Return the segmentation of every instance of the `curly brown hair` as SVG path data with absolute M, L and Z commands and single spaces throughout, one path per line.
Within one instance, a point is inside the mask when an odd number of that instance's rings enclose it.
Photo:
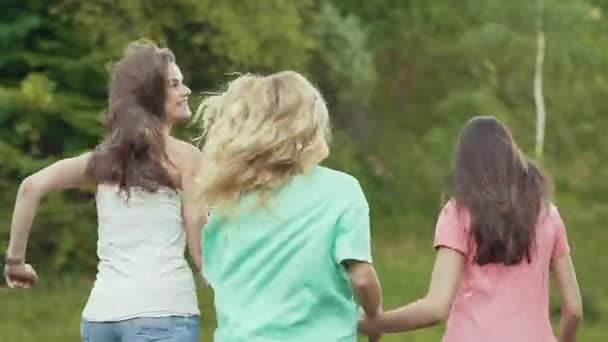
M 167 94 L 167 75 L 169 64 L 175 61 L 175 57 L 170 50 L 145 41 L 137 41 L 129 44 L 122 58 L 112 66 L 111 77 L 109 85 L 108 107 L 104 114 L 104 125 L 107 130 L 106 136 L 93 153 L 87 167 L 87 174 L 95 184 L 117 184 L 121 190 L 129 193 L 131 188 L 136 187 L 146 191 L 154 192 L 161 186 L 176 188 L 167 168 L 171 163 L 167 155 L 163 127 L 166 120 L 165 105 Z

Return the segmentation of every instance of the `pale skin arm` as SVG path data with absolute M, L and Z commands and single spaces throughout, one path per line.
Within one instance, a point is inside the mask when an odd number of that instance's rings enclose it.
M 4 274 L 9 286 L 29 287 L 35 284 L 37 277 L 34 270 L 28 265 L 24 264 L 28 239 L 33 221 L 41 199 L 48 193 L 59 190 L 79 187 L 86 183 L 85 171 L 91 154 L 90 152 L 76 157 L 61 160 L 25 178 L 20 185 L 16 200 L 12 219 L 9 246 L 7 250 L 7 258 L 23 261 L 16 265 L 5 266 Z
M 571 257 L 567 254 L 552 261 L 552 268 L 558 287 L 561 300 L 561 305 L 562 309 L 559 342 L 572 342 L 576 341 L 576 333 L 583 316 L 583 310 L 579 287 Z
M 357 303 L 361 306 L 366 316 L 372 318 L 376 318 L 381 311 L 382 300 L 381 302 L 382 295 L 380 283 L 374 268 L 371 264 L 365 262 L 353 261 L 347 261 L 345 264 L 347 268 Z
M 202 236 L 202 228 L 207 220 L 207 211 L 204 206 L 200 203 L 200 196 L 198 196 L 199 186 L 197 180 L 200 176 L 201 160 L 201 156 L 199 151 L 194 148 L 190 152 L 190 157 L 188 162 L 190 166 L 186 170 L 181 176 L 182 190 L 182 214 L 186 232 L 188 251 L 194 262 L 197 271 L 200 271 L 202 267 L 202 248 L 201 244 Z
M 428 292 L 424 298 L 399 308 L 380 314 L 376 319 L 368 318 L 361 320 L 359 326 L 361 332 L 366 334 L 370 333 L 374 334 L 388 332 L 402 332 L 436 325 L 447 318 L 454 300 L 465 265 L 465 257 L 461 253 L 449 248 L 440 247 L 438 250 Z
M 344 263 L 347 269 L 352 286 L 355 298 L 357 302 L 361 307 L 366 316 L 372 318 L 377 318 L 382 311 L 382 295 L 381 286 L 373 265 L 365 262 L 349 260 Z M 375 342 L 380 340 L 380 334 L 369 333 L 369 342 Z

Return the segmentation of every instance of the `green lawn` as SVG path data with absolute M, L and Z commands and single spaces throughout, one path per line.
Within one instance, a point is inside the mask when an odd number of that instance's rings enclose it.
M 79 341 L 80 314 L 88 295 L 91 284 L 90 277 L 78 281 L 72 277 L 67 280 L 54 280 L 44 277 L 40 287 L 30 291 L 0 289 L 0 342 L 29 342 L 33 341 L 56 342 Z M 396 237 L 389 239 L 377 239 L 374 248 L 376 265 L 383 284 L 385 306 L 389 308 L 415 299 L 424 294 L 433 261 L 433 251 L 428 246 L 431 242 L 413 237 Z M 580 278 L 586 306 L 586 320 L 582 328 L 579 341 L 588 342 L 603 342 L 607 340 L 608 330 L 607 311 L 608 303 L 608 289 L 605 285 L 607 274 L 596 270 L 606 270 L 606 256 L 593 249 L 577 249 L 575 254 L 588 262 L 578 262 Z M 201 289 L 199 295 L 203 319 L 201 341 L 212 341 L 212 332 L 214 321 L 211 290 Z M 386 336 L 382 341 L 418 342 L 439 341 L 442 333 L 442 326 L 433 329 L 393 336 Z M 556 312 L 559 304 L 554 301 L 551 311 Z

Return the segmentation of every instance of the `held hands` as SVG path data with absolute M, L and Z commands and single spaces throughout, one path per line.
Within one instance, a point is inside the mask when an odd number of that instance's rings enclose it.
M 360 308 L 359 313 L 358 330 L 359 334 L 368 336 L 368 342 L 376 342 L 380 341 L 382 333 L 379 325 L 377 320 L 382 313 L 380 311 L 377 316 L 372 319 L 366 316 Z
M 375 319 L 371 319 L 367 317 L 363 317 L 359 319 L 358 326 L 359 333 L 368 336 L 368 342 L 376 342 L 380 341 L 382 334 Z
M 31 265 L 24 263 L 17 264 L 8 264 L 4 266 L 4 274 L 5 280 L 7 284 L 10 288 L 30 288 L 36 285 L 38 281 L 38 277 L 35 271 Z

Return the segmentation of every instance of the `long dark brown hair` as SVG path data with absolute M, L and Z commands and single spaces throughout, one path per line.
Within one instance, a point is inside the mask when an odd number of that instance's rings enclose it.
M 479 116 L 470 120 L 461 131 L 455 153 L 452 172 L 450 197 L 454 199 L 459 210 L 467 210 L 471 218 L 471 237 L 476 243 L 476 254 L 473 261 L 479 265 L 498 263 L 515 266 L 525 260 L 531 262 L 535 236 L 535 226 L 541 212 L 549 202 L 550 192 L 548 179 L 540 168 L 524 156 L 516 144 L 507 128 L 499 121 L 493 117 Z
M 165 149 L 165 141 L 162 129 L 166 120 L 165 105 L 167 94 L 167 76 L 169 64 L 175 60 L 173 53 L 169 50 L 145 41 L 137 41 L 129 44 L 122 58 L 112 66 L 109 88 L 108 108 L 104 113 L 103 121 L 107 131 L 105 138 L 94 151 L 87 167 L 87 173 L 96 184 L 117 184 L 121 191 L 129 192 L 131 188 L 136 187 L 146 191 L 156 191 L 161 186 L 176 188 L 166 166 L 171 165 Z

